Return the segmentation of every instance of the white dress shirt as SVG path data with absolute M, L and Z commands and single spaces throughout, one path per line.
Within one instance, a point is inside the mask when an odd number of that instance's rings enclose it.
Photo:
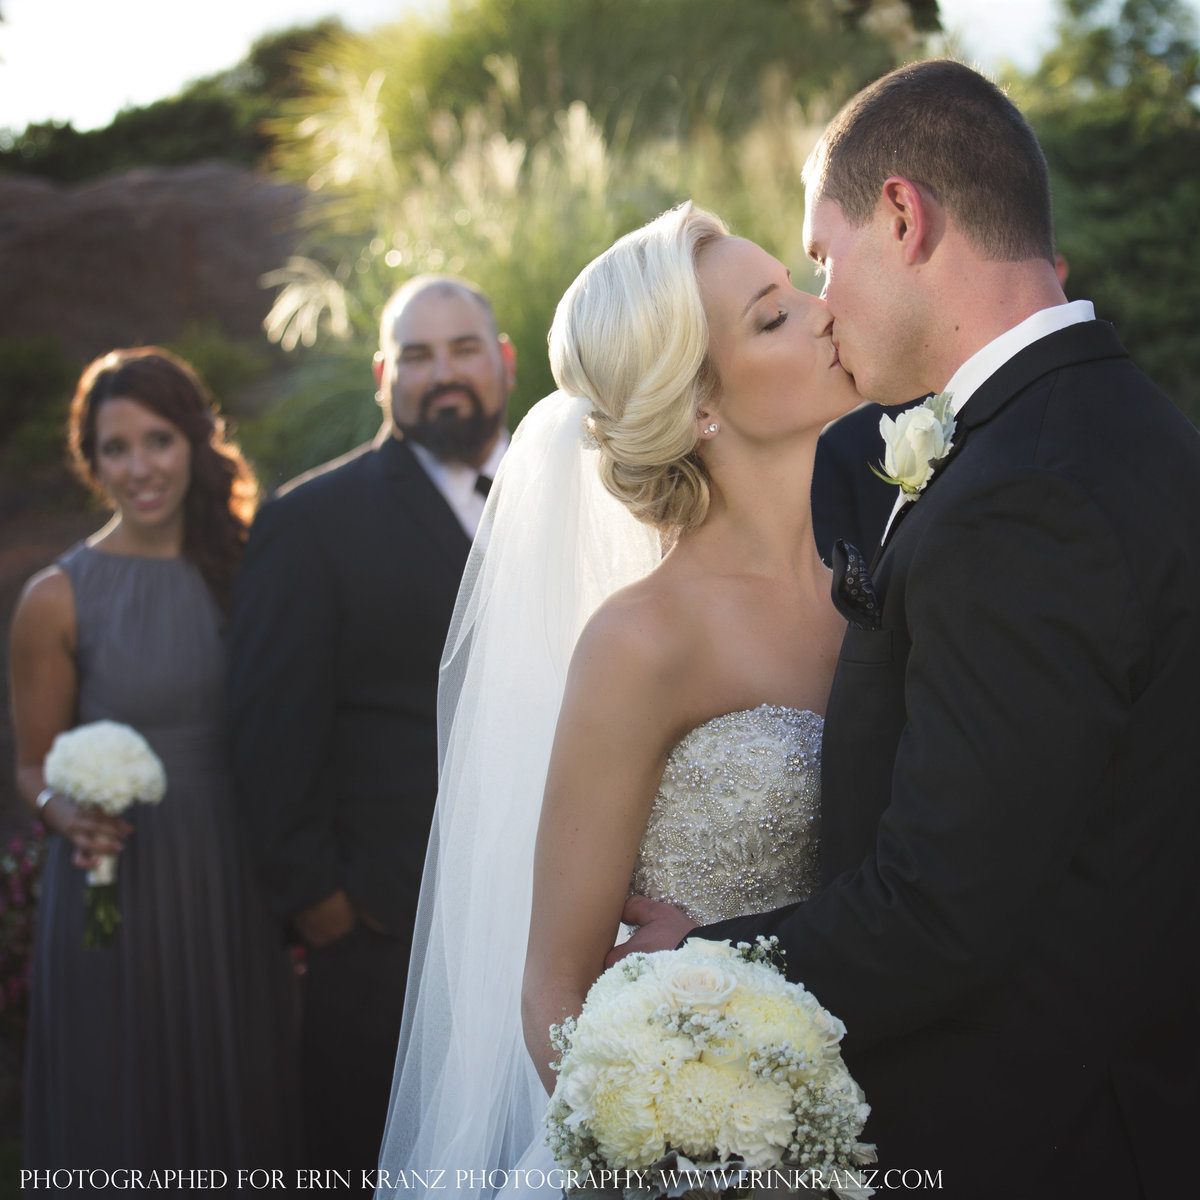
M 476 481 L 481 474 L 492 480 L 510 441 L 508 431 L 502 429 L 500 436 L 487 459 L 478 469 L 457 461 L 444 461 L 436 457 L 425 447 L 409 439 L 408 443 L 418 461 L 445 499 L 469 537 L 474 538 L 484 509 L 485 499 L 476 488 Z

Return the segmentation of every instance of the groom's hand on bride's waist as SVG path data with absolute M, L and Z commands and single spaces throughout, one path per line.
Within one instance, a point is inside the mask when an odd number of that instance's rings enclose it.
M 625 924 L 637 927 L 629 940 L 614 947 L 606 957 L 605 966 L 609 967 L 629 954 L 638 951 L 649 952 L 674 949 L 698 926 L 682 912 L 668 903 L 654 901 L 640 895 L 632 895 L 626 900 L 621 919 Z

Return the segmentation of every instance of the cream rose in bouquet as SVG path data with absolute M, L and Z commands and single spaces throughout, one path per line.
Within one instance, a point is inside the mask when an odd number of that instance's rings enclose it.
M 167 790 L 164 766 L 142 735 L 127 725 L 102 719 L 57 735 L 43 765 L 47 785 L 78 803 L 93 805 L 111 815 L 118 815 L 134 803 L 158 803 Z M 121 918 L 116 895 L 116 855 L 106 855 L 88 872 L 84 945 L 89 948 L 103 948 L 112 944 Z
M 874 1161 L 873 1148 L 858 1141 L 870 1109 L 841 1059 L 839 1045 L 846 1029 L 800 985 L 788 982 L 781 971 L 776 940 L 760 939 L 755 946 L 693 940 L 676 951 L 632 955 L 605 972 L 591 988 L 579 1016 L 551 1029 L 559 1075 L 547 1114 L 547 1141 L 568 1182 L 567 1192 L 614 1190 L 641 1200 L 699 1190 L 717 1193 L 733 1188 L 829 1189 L 850 1196 L 868 1196 L 857 1168 Z

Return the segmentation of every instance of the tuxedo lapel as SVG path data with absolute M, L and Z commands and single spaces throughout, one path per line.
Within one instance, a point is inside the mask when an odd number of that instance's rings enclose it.
M 1023 391 L 1045 375 L 1066 366 L 1109 358 L 1127 358 L 1127 353 L 1111 323 L 1087 320 L 1043 337 L 1017 353 L 980 385 L 956 416 L 952 450 L 937 466 L 921 496 L 937 485 L 963 450 L 972 432 L 986 424 Z M 877 566 L 892 543 L 901 522 L 922 501 L 920 496 L 902 506 L 890 523 L 887 533 L 872 563 L 872 570 Z
M 422 527 L 429 553 L 441 560 L 445 566 L 460 574 L 471 541 L 447 501 L 417 459 L 411 448 L 398 438 L 389 435 L 377 445 L 381 468 L 391 485 L 388 489 L 393 501 L 409 520 Z
M 976 390 L 956 418 L 959 433 L 964 441 L 971 430 L 985 424 L 1022 391 L 1047 373 L 1065 367 L 1106 358 L 1124 358 L 1128 356 L 1112 325 L 1101 321 L 1089 321 L 1073 325 L 1046 336 L 1020 351 L 1004 364 Z M 953 459 L 960 442 L 956 436 L 956 447 L 947 460 Z

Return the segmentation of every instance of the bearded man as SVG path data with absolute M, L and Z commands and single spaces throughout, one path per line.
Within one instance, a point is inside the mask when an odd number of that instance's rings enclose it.
M 390 299 L 383 312 L 375 369 L 384 421 L 374 441 L 295 480 L 262 508 L 254 524 L 235 591 L 230 640 L 230 710 L 235 783 L 269 901 L 306 950 L 302 992 L 301 1075 L 310 1166 L 359 1175 L 374 1168 L 387 1108 L 423 863 L 437 787 L 436 699 L 439 663 L 462 572 L 490 482 L 508 442 L 504 416 L 515 379 L 515 355 L 482 291 L 459 278 L 425 275 L 409 281 Z

